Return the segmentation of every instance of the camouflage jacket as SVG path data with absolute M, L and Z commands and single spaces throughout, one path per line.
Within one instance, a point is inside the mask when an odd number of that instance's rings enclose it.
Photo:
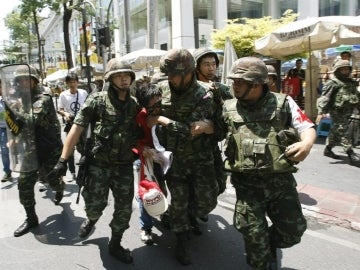
M 90 94 L 74 119 L 75 124 L 86 127 L 91 123 L 93 131 L 92 134 L 92 145 L 90 157 L 93 161 L 99 164 L 111 164 L 111 165 L 131 163 L 136 159 L 131 149 L 135 147 L 136 142 L 141 135 L 141 130 L 137 125 L 135 120 L 140 108 L 134 98 L 128 93 L 125 101 L 120 101 L 117 97 L 116 91 L 110 86 L 107 91 L 97 92 Z
M 254 174 L 255 173 L 262 173 L 267 174 L 272 173 L 295 172 L 296 170 L 291 162 L 285 158 L 283 154 L 287 146 L 297 140 L 298 136 L 292 136 L 295 140 L 291 142 L 284 140 L 280 140 L 279 135 L 281 131 L 287 130 L 286 135 L 290 135 L 291 119 L 291 111 L 286 99 L 286 95 L 271 92 L 267 92 L 256 104 L 248 105 L 235 99 L 225 101 L 224 106 L 224 119 L 228 127 L 229 131 L 227 138 L 227 144 L 225 152 L 226 159 L 225 164 L 225 169 L 233 172 Z
M 324 86 L 322 91 L 322 95 L 318 98 L 317 103 L 318 114 L 337 112 L 343 114 L 352 114 L 353 109 L 360 106 L 360 92 L 357 90 L 355 82 L 351 79 L 345 80 L 347 81 L 342 81 L 336 78 L 333 78 L 327 82 Z
M 192 83 L 188 89 L 180 94 L 180 95 L 172 91 L 167 80 L 159 83 L 159 86 L 163 93 L 162 104 L 163 115 L 174 121 L 174 122 L 161 129 L 161 133 L 159 135 L 160 142 L 166 149 L 189 159 L 193 159 L 201 155 L 205 156 L 211 153 L 213 148 L 208 145 L 214 140 L 221 140 L 225 137 L 225 133 L 218 127 L 221 120 L 221 112 L 216 113 L 215 107 L 216 107 L 212 98 L 207 92 L 205 88 L 200 85 L 194 76 Z M 214 134 L 203 134 L 193 137 L 190 132 L 190 124 L 193 122 L 206 119 L 211 120 L 214 124 Z

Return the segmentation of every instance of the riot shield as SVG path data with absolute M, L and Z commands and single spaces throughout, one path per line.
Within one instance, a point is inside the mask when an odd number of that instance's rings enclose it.
M 35 129 L 31 98 L 31 85 L 30 81 L 33 72 L 29 65 L 7 65 L 0 68 L 2 87 L 2 91 L 5 110 L 5 119 L 7 126 L 8 140 L 8 144 L 10 156 L 10 166 L 12 171 L 17 172 L 26 172 L 33 171 L 38 169 L 38 162 L 35 139 Z

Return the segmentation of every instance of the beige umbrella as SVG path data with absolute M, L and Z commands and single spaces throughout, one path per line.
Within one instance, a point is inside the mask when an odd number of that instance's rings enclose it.
M 158 67 L 161 56 L 165 54 L 168 51 L 155 49 L 147 48 L 146 48 L 134 51 L 122 56 L 121 59 L 127 61 L 132 65 L 134 69 L 138 69 L 147 68 L 151 66 L 156 67 Z
M 255 52 L 267 56 L 278 58 L 283 58 L 289 55 L 306 52 L 310 52 L 314 50 L 325 49 L 338 46 L 342 44 L 347 44 L 347 45 L 360 43 L 360 16 L 326 16 L 324 17 L 315 17 L 297 21 L 285 25 L 265 36 L 255 41 Z

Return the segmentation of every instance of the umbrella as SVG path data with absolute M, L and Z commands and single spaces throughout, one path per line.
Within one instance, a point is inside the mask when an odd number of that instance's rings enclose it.
M 341 53 L 341 52 L 348 51 L 360 51 L 360 44 L 356 44 L 358 45 L 342 45 L 338 47 L 326 49 L 325 54 L 328 56 L 335 56 Z M 360 40 L 359 41 L 360 43 Z
M 66 69 L 60 69 L 49 75 L 44 79 L 44 83 L 49 83 L 59 81 L 64 81 L 69 71 Z
M 138 50 L 134 51 L 122 56 L 121 59 L 127 61 L 132 65 L 134 69 L 139 69 L 147 67 L 151 65 L 155 67 L 159 66 L 159 61 L 162 55 L 163 55 L 168 51 L 155 49 L 147 48 L 146 48 Z
M 229 84 L 229 79 L 228 81 L 227 76 L 230 71 L 232 65 L 234 61 L 236 61 L 238 58 L 235 50 L 231 41 L 229 37 L 226 37 L 225 44 L 224 54 L 223 67 L 222 72 L 221 83 L 225 84 Z
M 315 50 L 324 49 L 341 45 L 342 44 L 355 44 L 359 43 L 360 35 L 360 16 L 325 16 L 323 17 L 315 17 L 297 21 L 290 23 L 255 41 L 255 52 L 268 56 L 280 58 L 290 55 Z

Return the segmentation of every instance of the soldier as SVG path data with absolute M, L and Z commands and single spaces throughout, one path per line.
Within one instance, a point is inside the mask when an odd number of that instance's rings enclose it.
M 222 105 L 224 100 L 231 99 L 233 98 L 230 92 L 230 87 L 219 82 L 218 78 L 216 76 L 216 72 L 219 65 L 219 60 L 218 56 L 215 52 L 208 48 L 199 48 L 194 51 L 193 54 L 195 60 L 196 68 L 196 77 L 200 82 L 205 84 L 205 87 L 211 91 L 218 110 L 222 111 Z M 227 173 L 223 169 L 223 165 L 222 154 L 218 142 L 215 140 L 213 144 L 214 164 L 215 169 L 216 173 L 216 177 L 219 187 L 219 194 L 223 193 L 226 188 Z M 197 221 L 194 217 L 190 217 L 193 225 L 195 234 L 201 234 Z M 199 218 L 205 222 L 209 219 L 207 215 Z
M 86 181 L 82 194 L 84 199 L 87 218 L 82 224 L 79 231 L 79 237 L 84 238 L 88 236 L 107 205 L 109 190 L 111 190 L 114 198 L 114 211 L 113 218 L 110 224 L 112 235 L 108 246 L 110 254 L 124 263 L 132 263 L 133 259 L 129 250 L 122 247 L 121 242 L 124 231 L 128 228 L 132 210 L 132 202 L 134 194 L 134 184 L 133 163 L 135 159 L 132 149 L 140 135 L 140 130 L 136 124 L 135 118 L 140 109 L 134 98 L 130 96 L 130 85 L 135 79 L 135 74 L 129 63 L 113 58 L 107 64 L 104 79 L 108 84 L 103 91 L 90 94 L 74 119 L 73 125 L 66 138 L 61 156 L 53 171 L 54 174 L 61 175 L 65 174 L 67 168 L 66 163 L 85 128 L 91 123 L 92 131 L 91 138 L 92 142 L 87 159 Z
M 278 78 L 278 75 L 274 66 L 270 65 L 266 65 L 266 66 L 268 70 L 268 87 L 270 91 L 279 93 L 281 91 L 278 88 L 277 82 Z
M 290 247 L 300 242 L 301 237 L 306 229 L 306 221 L 302 213 L 296 186 L 296 182 L 292 173 L 296 171 L 294 163 L 304 160 L 309 153 L 316 138 L 314 125 L 302 112 L 291 97 L 278 93 L 270 92 L 266 83 L 268 74 L 265 62 L 255 57 L 244 57 L 235 61 L 227 78 L 232 79 L 235 99 L 225 101 L 223 107 L 223 114 L 228 130 L 225 165 L 225 169 L 231 172 L 231 183 L 235 186 L 237 198 L 234 215 L 234 227 L 243 234 L 248 264 L 254 269 L 276 269 L 276 249 Z M 272 224 L 269 228 L 266 215 L 270 218 Z
M 324 150 L 324 155 L 336 159 L 340 159 L 339 155 L 335 154 L 331 149 L 339 143 L 340 143 L 348 156 L 350 164 L 359 166 L 360 158 L 353 150 L 351 135 L 349 131 L 350 119 L 354 109 L 360 110 L 360 92 L 357 90 L 356 83 L 351 77 L 350 79 L 352 69 L 348 60 L 343 60 L 339 59 L 334 66 L 334 78 L 331 79 L 324 85 L 322 93 L 317 102 L 318 115 L 316 119 L 318 125 L 325 114 L 329 113 L 333 123 L 326 141 L 326 146 Z
M 8 114 L 7 123 L 21 122 L 21 130 L 10 124 L 11 133 L 17 136 L 9 136 L 9 145 L 13 166 L 19 166 L 13 171 L 19 171 L 18 186 L 20 203 L 24 206 L 27 217 L 23 224 L 14 232 L 14 236 L 17 237 L 24 235 L 39 224 L 35 209 L 35 201 L 34 186 L 40 175 L 47 175 L 55 165 L 60 156 L 62 145 L 60 126 L 51 96 L 42 93 L 39 83 L 39 75 L 34 67 L 25 65 L 17 66 L 14 80 L 15 92 L 12 98 L 8 92 L 5 102 L 7 105 Z M 59 204 L 63 197 L 63 193 L 65 185 L 61 177 L 49 177 L 45 179 L 49 184 L 52 189 L 56 191 L 54 200 L 55 206 Z
M 173 163 L 166 176 L 168 187 L 171 194 L 171 205 L 169 209 L 171 228 L 176 235 L 177 241 L 175 251 L 176 259 L 185 266 L 191 263 L 190 255 L 186 243 L 191 226 L 188 213 L 189 209 L 189 201 L 195 205 L 191 208 L 193 217 L 201 217 L 206 215 L 216 207 L 219 188 L 216 179 L 216 175 L 214 167 L 213 148 L 208 146 L 213 143 L 215 135 L 222 139 L 222 134 L 216 134 L 217 119 L 214 113 L 214 103 L 212 98 L 201 85 L 197 82 L 195 74 L 195 60 L 189 51 L 185 49 L 172 49 L 165 54 L 160 61 L 160 70 L 168 76 L 168 81 L 159 82 L 159 88 L 163 91 L 162 105 L 163 113 L 159 116 L 149 116 L 148 125 L 160 124 L 162 127 L 158 137 L 161 144 L 169 151 L 173 152 Z

